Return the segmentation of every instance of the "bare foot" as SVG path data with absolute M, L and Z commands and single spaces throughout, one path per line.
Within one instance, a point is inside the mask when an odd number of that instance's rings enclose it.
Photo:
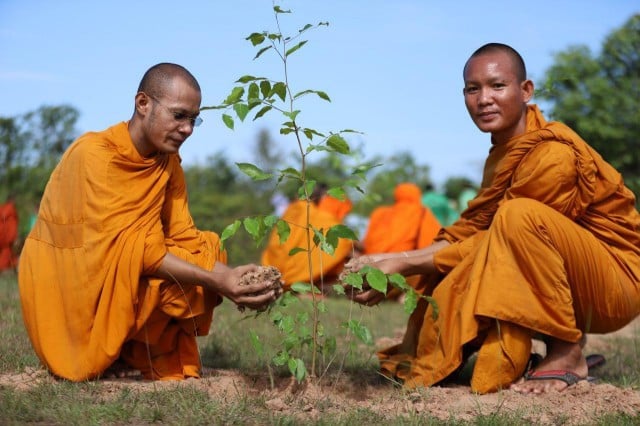
M 582 353 L 580 342 L 574 343 L 552 339 L 548 344 L 548 351 L 547 356 L 543 359 L 529 378 L 527 378 L 527 374 L 517 382 L 511 385 L 510 389 L 520 393 L 531 394 L 538 394 L 565 390 L 571 383 L 573 377 L 579 380 L 587 378 L 588 372 L 588 368 L 586 360 Z M 551 372 L 555 373 L 554 375 L 561 376 L 565 372 L 569 372 L 566 380 L 556 379 L 544 379 L 543 372 Z

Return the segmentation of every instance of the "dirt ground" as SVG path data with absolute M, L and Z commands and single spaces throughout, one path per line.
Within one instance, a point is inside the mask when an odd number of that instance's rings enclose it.
M 640 391 L 620 388 L 609 384 L 583 381 L 561 392 L 539 395 L 522 395 L 509 390 L 487 395 L 476 395 L 471 393 L 468 386 L 436 387 L 414 391 L 406 391 L 392 386 L 381 378 L 377 380 L 356 380 L 345 373 L 338 384 L 317 385 L 312 382 L 300 386 L 290 378 L 276 378 L 273 386 L 268 377 L 250 377 L 231 370 L 216 370 L 208 369 L 201 380 L 192 379 L 182 382 L 149 382 L 136 379 L 113 379 L 103 380 L 104 398 L 118 395 L 123 388 L 136 391 L 149 391 L 184 386 L 191 386 L 206 392 L 214 399 L 227 401 L 247 395 L 262 397 L 268 409 L 297 418 L 303 422 L 351 411 L 359 408 L 373 411 L 386 418 L 423 413 L 444 420 L 450 419 L 471 420 L 481 415 L 512 415 L 516 418 L 536 424 L 560 424 L 575 425 L 586 424 L 606 414 L 626 413 L 633 416 L 640 412 Z M 617 332 L 605 336 L 589 335 L 585 353 L 606 352 L 615 342 L 617 337 L 629 337 L 640 332 L 640 320 Z M 0 385 L 12 386 L 18 389 L 26 389 L 40 382 L 54 380 L 42 370 L 33 370 L 18 374 L 0 374 Z M 383 347 L 392 342 L 386 339 L 377 343 Z

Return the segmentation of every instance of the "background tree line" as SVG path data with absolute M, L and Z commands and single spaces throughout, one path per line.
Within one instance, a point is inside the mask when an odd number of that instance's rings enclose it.
M 546 72 L 536 96 L 551 105 L 544 112 L 551 118 L 567 123 L 623 174 L 626 183 L 638 197 L 640 187 L 640 14 L 636 14 L 606 38 L 599 55 L 594 55 L 586 46 L 573 46 L 557 54 L 554 63 Z M 75 126 L 80 113 L 71 105 L 43 106 L 34 111 L 14 117 L 0 117 L 0 202 L 12 193 L 17 201 L 22 225 L 21 234 L 23 239 L 27 232 L 28 218 L 36 207 L 50 174 L 63 152 L 79 134 Z M 203 164 L 185 165 L 191 212 L 198 227 L 220 231 L 234 220 L 245 216 L 272 213 L 271 198 L 276 190 L 292 199 L 297 196 L 297 184 L 290 182 L 253 182 L 238 170 L 236 166 L 221 154 L 213 154 Z M 389 158 L 373 158 L 369 163 L 377 165 L 367 172 L 359 193 L 348 194 L 354 202 L 353 214 L 366 217 L 376 205 L 392 203 L 393 189 L 398 182 L 411 181 L 422 187 L 431 182 L 428 165 L 416 164 L 410 152 L 399 152 Z M 263 130 L 256 137 L 253 162 L 267 171 L 289 166 L 288 161 L 295 156 L 283 150 L 267 131 Z M 315 180 L 335 187 L 350 177 L 343 159 L 327 155 L 308 166 L 308 175 Z M 227 245 L 232 263 L 258 262 L 261 249 L 245 233 L 238 233 Z M 451 176 L 442 188 L 450 198 L 456 198 L 469 179 Z M 354 149 L 353 161 L 357 163 L 362 149 Z

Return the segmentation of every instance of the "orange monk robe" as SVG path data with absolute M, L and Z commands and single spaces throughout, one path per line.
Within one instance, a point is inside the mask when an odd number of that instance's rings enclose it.
M 307 215 L 307 201 L 297 200 L 290 204 L 281 219 L 287 222 L 290 228 L 290 234 L 286 242 L 281 243 L 275 228 L 272 232 L 266 247 L 262 254 L 261 263 L 265 265 L 275 266 L 281 271 L 286 290 L 295 282 L 313 282 L 317 287 L 326 281 L 335 279 L 342 269 L 348 257 L 352 254 L 354 244 L 349 240 L 340 238 L 333 254 L 325 253 L 313 244 L 313 230 L 306 231 Z M 309 203 L 309 222 L 315 229 L 322 229 L 325 236 L 328 229 L 335 225 L 341 224 L 344 217 L 351 209 L 351 204 L 349 200 L 341 201 L 326 194 L 317 205 Z M 309 267 L 309 260 L 307 254 L 307 234 L 311 242 L 311 274 Z M 306 251 L 300 251 L 292 255 L 288 254 L 295 248 L 302 248 Z
M 412 183 L 403 183 L 396 186 L 394 194 L 395 203 L 390 206 L 382 206 L 375 209 L 371 214 L 366 234 L 363 240 L 364 254 L 400 252 L 425 247 L 431 243 L 441 228 L 440 224 L 430 210 L 422 205 L 420 188 Z
M 486 162 L 481 190 L 457 222 L 443 230 L 437 238 L 453 243 L 435 255 L 435 265 L 444 276 L 432 293 L 440 313 L 434 320 L 432 307 L 421 301 L 411 317 L 402 343 L 379 353 L 383 372 L 404 380 L 405 386 L 429 386 L 441 381 L 458 368 L 463 360 L 463 346 L 479 350 L 471 382 L 472 390 L 483 393 L 506 387 L 523 374 L 530 354 L 532 334 L 539 333 L 570 342 L 578 342 L 584 332 L 605 333 L 621 328 L 640 313 L 640 219 L 632 192 L 624 186 L 622 177 L 576 134 L 561 123 L 546 122 L 536 106 L 528 108 L 526 133 L 503 144 L 493 146 Z
M 394 191 L 395 204 L 388 206 L 380 206 L 372 212 L 363 242 L 364 254 L 401 252 L 425 247 L 431 244 L 441 228 L 441 225 L 428 207 L 423 206 L 421 199 L 421 192 L 418 186 L 412 183 L 403 183 L 397 185 Z M 419 276 L 406 277 L 408 282 L 414 286 L 418 284 Z M 401 294 L 394 292 L 388 296 L 394 298 Z
M 0 206 L 0 271 L 14 268 L 16 264 L 16 259 L 13 251 L 13 247 L 18 235 L 18 216 L 14 201 L 8 201 Z
M 145 159 L 138 154 L 129 135 L 127 123 L 122 122 L 102 132 L 85 134 L 69 147 L 47 184 L 36 223 L 25 243 L 19 267 L 19 284 L 24 322 L 35 351 L 44 365 L 55 375 L 74 381 L 80 381 L 97 377 L 119 357 L 151 379 L 179 379 L 199 376 L 200 364 L 196 336 L 208 333 L 214 306 L 220 302 L 220 297 L 198 286 L 182 285 L 149 277 L 160 265 L 167 252 L 206 269 L 212 269 L 216 261 L 226 261 L 225 253 L 219 251 L 219 240 L 216 234 L 197 231 L 188 210 L 184 176 L 178 155 L 160 155 Z

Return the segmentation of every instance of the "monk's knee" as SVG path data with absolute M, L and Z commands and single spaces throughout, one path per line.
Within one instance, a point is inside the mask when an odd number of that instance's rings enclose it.
M 533 229 L 539 226 L 544 220 L 540 210 L 548 209 L 549 207 L 538 201 L 526 198 L 516 198 L 504 202 L 498 209 L 495 215 L 491 228 L 500 227 L 509 231 L 508 234 L 522 230 Z

